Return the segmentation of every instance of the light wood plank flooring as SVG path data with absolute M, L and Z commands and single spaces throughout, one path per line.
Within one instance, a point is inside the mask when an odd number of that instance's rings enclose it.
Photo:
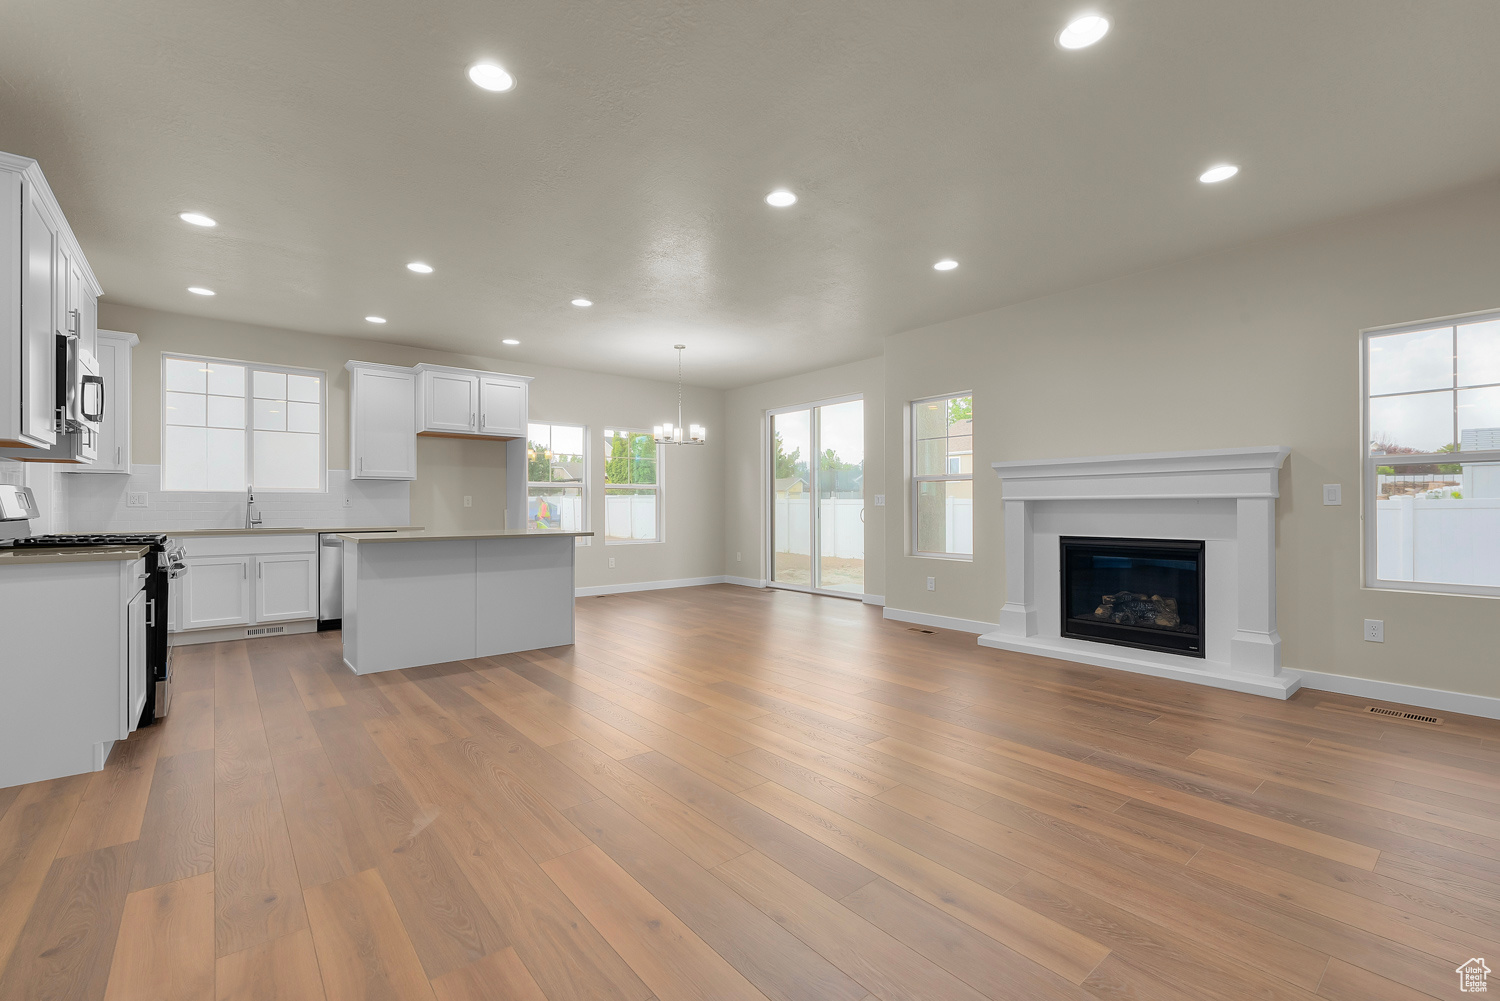
M 965 634 L 914 630 L 842 599 L 722 586 L 579 599 L 577 646 L 361 678 L 342 667 L 337 633 L 180 648 L 172 717 L 117 746 L 104 772 L 0 791 L 0 999 L 409 999 L 868 1001 L 1403 999 L 1456 996 L 1458 964 L 1477 956 L 1500 968 L 1500 723 L 1448 715 L 1440 726 L 1370 715 L 1363 701 L 1308 691 L 1286 703 L 981 649 Z

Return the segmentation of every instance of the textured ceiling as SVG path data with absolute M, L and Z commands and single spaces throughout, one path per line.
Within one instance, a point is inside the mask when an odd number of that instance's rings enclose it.
M 1499 3 L 1488 0 L 1105 0 L 1115 29 L 1095 48 L 1066 53 L 1052 41 L 1079 3 L 1048 0 L 598 0 L 358 0 L 5 0 L 0 6 L 0 149 L 39 159 L 111 301 L 318 332 L 356 335 L 558 365 L 671 377 L 675 342 L 687 342 L 687 381 L 727 387 L 877 354 L 884 336 L 1500 173 Z M 484 93 L 466 81 L 465 68 L 481 56 L 500 60 L 520 81 L 511 94 Z M 1196 174 L 1221 159 L 1243 164 L 1242 175 L 1221 186 L 1199 185 Z M 763 195 L 784 184 L 802 199 L 786 211 L 766 207 Z M 177 221 L 180 210 L 202 210 L 221 222 L 208 232 Z M 423 278 L 403 268 L 416 258 L 437 269 Z M 947 255 L 962 267 L 940 275 L 930 265 Z M 213 300 L 186 294 L 190 283 L 217 289 Z

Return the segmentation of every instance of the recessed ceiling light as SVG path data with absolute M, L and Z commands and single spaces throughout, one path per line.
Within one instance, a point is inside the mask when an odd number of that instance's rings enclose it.
M 1217 183 L 1228 179 L 1236 175 L 1240 169 L 1237 165 L 1229 164 L 1220 164 L 1210 168 L 1200 175 L 1200 181 L 1204 183 Z
M 192 286 L 186 289 L 191 293 L 202 296 L 213 296 L 216 294 L 213 290 L 203 287 Z
M 1104 37 L 1110 29 L 1110 21 L 1101 15 L 1093 14 L 1079 17 L 1070 22 L 1057 37 L 1057 45 L 1071 50 L 1084 48 L 1094 44 Z
M 406 265 L 410 271 L 421 274 L 429 274 L 433 272 L 433 268 L 429 265 L 423 262 L 413 261 Z
M 570 301 L 575 307 L 584 308 L 590 307 L 594 304 L 592 301 L 585 298 L 576 298 Z
M 482 62 L 472 65 L 467 71 L 470 79 L 474 84 L 486 90 L 496 92 L 504 92 L 513 89 L 515 85 L 515 78 L 499 65 L 491 62 Z
M 958 268 L 958 261 L 951 259 L 945 259 L 937 262 L 933 265 L 934 269 L 940 271 L 949 271 Z
M 796 203 L 797 199 L 796 195 L 790 191 L 785 189 L 778 189 L 769 193 L 765 199 L 766 203 L 774 207 L 788 207 Z
M 183 221 L 196 226 L 205 227 L 213 227 L 217 225 L 216 220 L 204 214 L 195 212 L 184 212 L 179 214 L 179 218 Z
M 386 318 L 378 316 L 367 316 L 365 318 L 367 322 L 374 324 L 384 324 L 387 322 Z
M 520 344 L 519 340 L 511 338 L 507 338 L 502 340 L 502 344 L 510 346 L 515 346 Z

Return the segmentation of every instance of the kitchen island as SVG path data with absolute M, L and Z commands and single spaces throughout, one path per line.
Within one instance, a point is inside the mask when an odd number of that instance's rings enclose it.
M 412 531 L 340 534 L 344 542 L 343 648 L 345 664 L 358 675 L 569 644 L 573 643 L 574 555 L 577 537 L 593 533 L 497 530 L 447 533 Z

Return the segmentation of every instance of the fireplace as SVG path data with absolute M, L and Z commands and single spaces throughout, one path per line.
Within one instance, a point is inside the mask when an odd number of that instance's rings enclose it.
M 1205 657 L 1204 611 L 1205 607 L 1204 541 L 1193 541 L 1077 537 L 1060 537 L 1061 636 L 1201 658 Z

